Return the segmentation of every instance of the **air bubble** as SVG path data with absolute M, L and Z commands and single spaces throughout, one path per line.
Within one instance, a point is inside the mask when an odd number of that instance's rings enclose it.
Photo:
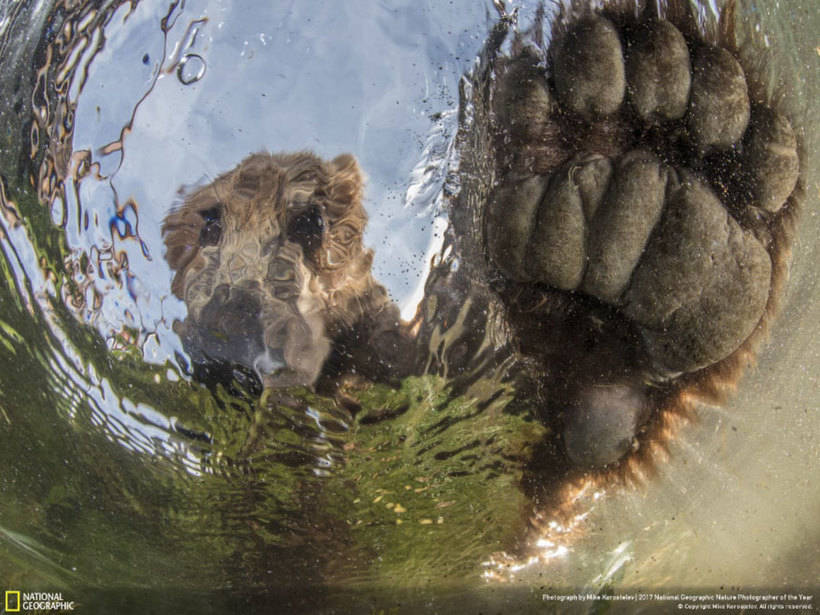
M 179 63 L 177 70 L 177 76 L 180 82 L 185 85 L 189 85 L 198 81 L 203 77 L 206 71 L 206 64 L 203 58 L 197 54 L 190 53 L 184 56 Z

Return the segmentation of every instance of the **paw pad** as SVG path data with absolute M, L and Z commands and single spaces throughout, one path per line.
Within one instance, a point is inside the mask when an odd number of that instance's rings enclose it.
M 684 37 L 677 28 L 667 21 L 657 21 L 646 25 L 639 38 L 631 48 L 626 61 L 626 70 L 629 99 L 637 115 L 645 122 L 650 122 L 679 119 L 685 114 L 688 106 L 691 77 L 691 68 L 689 52 Z
M 622 48 L 617 30 L 609 20 L 601 17 L 593 17 L 577 23 L 566 35 L 557 52 L 554 64 L 555 87 L 561 104 L 570 110 L 585 117 L 610 114 L 618 110 L 624 98 L 625 86 L 625 72 Z

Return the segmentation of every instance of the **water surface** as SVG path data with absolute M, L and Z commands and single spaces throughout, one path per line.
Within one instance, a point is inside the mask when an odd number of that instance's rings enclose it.
M 172 326 L 186 308 L 170 291 L 171 273 L 163 259 L 160 223 L 185 188 L 208 182 L 251 152 L 312 149 L 325 158 L 351 151 L 367 173 L 366 206 L 371 216 L 365 241 L 376 252 L 375 273 L 408 316 L 415 310 L 431 256 L 439 250 L 446 215 L 442 194 L 452 166 L 459 80 L 471 67 L 498 15 L 492 2 L 243 3 L 226 1 L 143 2 L 0 4 L 2 218 L 0 222 L 0 495 L 0 586 L 28 591 L 60 591 L 94 611 L 106 608 L 202 612 L 281 605 L 347 609 L 353 599 L 364 612 L 418 599 L 432 611 L 475 604 L 542 611 L 541 593 L 561 589 L 813 587 L 820 576 L 820 490 L 812 479 L 820 467 L 816 333 L 820 322 L 817 285 L 818 232 L 817 113 L 820 17 L 811 2 L 741 3 L 738 18 L 743 36 L 769 52 L 771 81 L 789 92 L 808 156 L 808 199 L 797 237 L 792 278 L 772 338 L 726 408 L 703 407 L 699 422 L 685 428 L 655 478 L 643 490 L 613 491 L 591 504 L 578 537 L 562 549 L 546 543 L 538 558 L 488 576 L 494 554 L 514 547 L 531 507 L 518 486 L 528 452 L 543 434 L 526 409 L 504 411 L 513 394 L 494 372 L 467 395 L 454 394 L 441 373 L 407 380 L 399 392 L 378 386 L 367 394 L 378 420 L 356 422 L 325 399 L 306 393 L 291 408 L 268 414 L 254 397 L 210 391 L 190 381 L 186 356 Z M 538 3 L 520 5 L 519 23 L 530 23 Z

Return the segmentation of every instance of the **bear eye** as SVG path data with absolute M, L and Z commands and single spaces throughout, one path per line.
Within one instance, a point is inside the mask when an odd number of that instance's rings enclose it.
M 222 234 L 222 209 L 220 204 L 216 206 L 199 212 L 203 219 L 204 223 L 199 236 L 199 243 L 201 247 L 214 246 L 218 245 Z
M 316 251 L 320 246 L 322 242 L 325 225 L 320 208 L 314 204 L 301 213 L 290 220 L 287 229 L 287 239 L 300 245 L 306 258 L 312 259 Z

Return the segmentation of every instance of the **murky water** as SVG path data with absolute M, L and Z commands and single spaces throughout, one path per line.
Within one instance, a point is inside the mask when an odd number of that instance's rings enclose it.
M 820 492 L 814 479 L 820 464 L 816 335 L 820 320 L 815 264 L 818 255 L 818 116 L 815 101 L 820 94 L 820 15 L 809 0 L 740 5 L 740 33 L 771 53 L 770 81 L 787 89 L 808 157 L 807 201 L 797 237 L 791 280 L 772 338 L 726 408 L 705 407 L 672 445 L 669 459 L 644 489 L 616 490 L 590 504 L 577 538 L 564 550 L 546 543 L 540 558 L 499 575 L 486 575 L 492 555 L 515 547 L 531 508 L 519 485 L 529 452 L 543 434 L 527 408 L 504 410 L 512 396 L 501 365 L 488 369 L 467 393 L 450 389 L 446 368 L 404 382 L 400 391 L 378 386 L 367 391 L 364 406 L 379 412 L 355 419 L 329 400 L 307 392 L 274 411 L 243 391 L 210 391 L 189 379 L 189 361 L 172 324 L 185 317 L 186 306 L 171 293 L 172 274 L 162 255 L 161 219 L 181 200 L 180 189 L 207 183 L 251 152 L 311 149 L 326 158 L 352 152 L 366 172 L 367 244 L 375 249 L 374 273 L 409 317 L 422 294 L 429 258 L 441 248 L 447 173 L 453 166 L 459 79 L 469 70 L 499 17 L 491 2 L 298 3 L 180 2 L 144 0 L 138 3 L 0 2 L 0 169 L 3 179 L 0 268 L 0 589 L 61 592 L 90 611 L 222 612 L 234 610 L 377 609 L 451 611 L 460 607 L 545 610 L 541 595 L 570 588 L 613 591 L 814 588 L 820 575 Z M 522 3 L 519 23 L 531 22 L 538 3 Z

